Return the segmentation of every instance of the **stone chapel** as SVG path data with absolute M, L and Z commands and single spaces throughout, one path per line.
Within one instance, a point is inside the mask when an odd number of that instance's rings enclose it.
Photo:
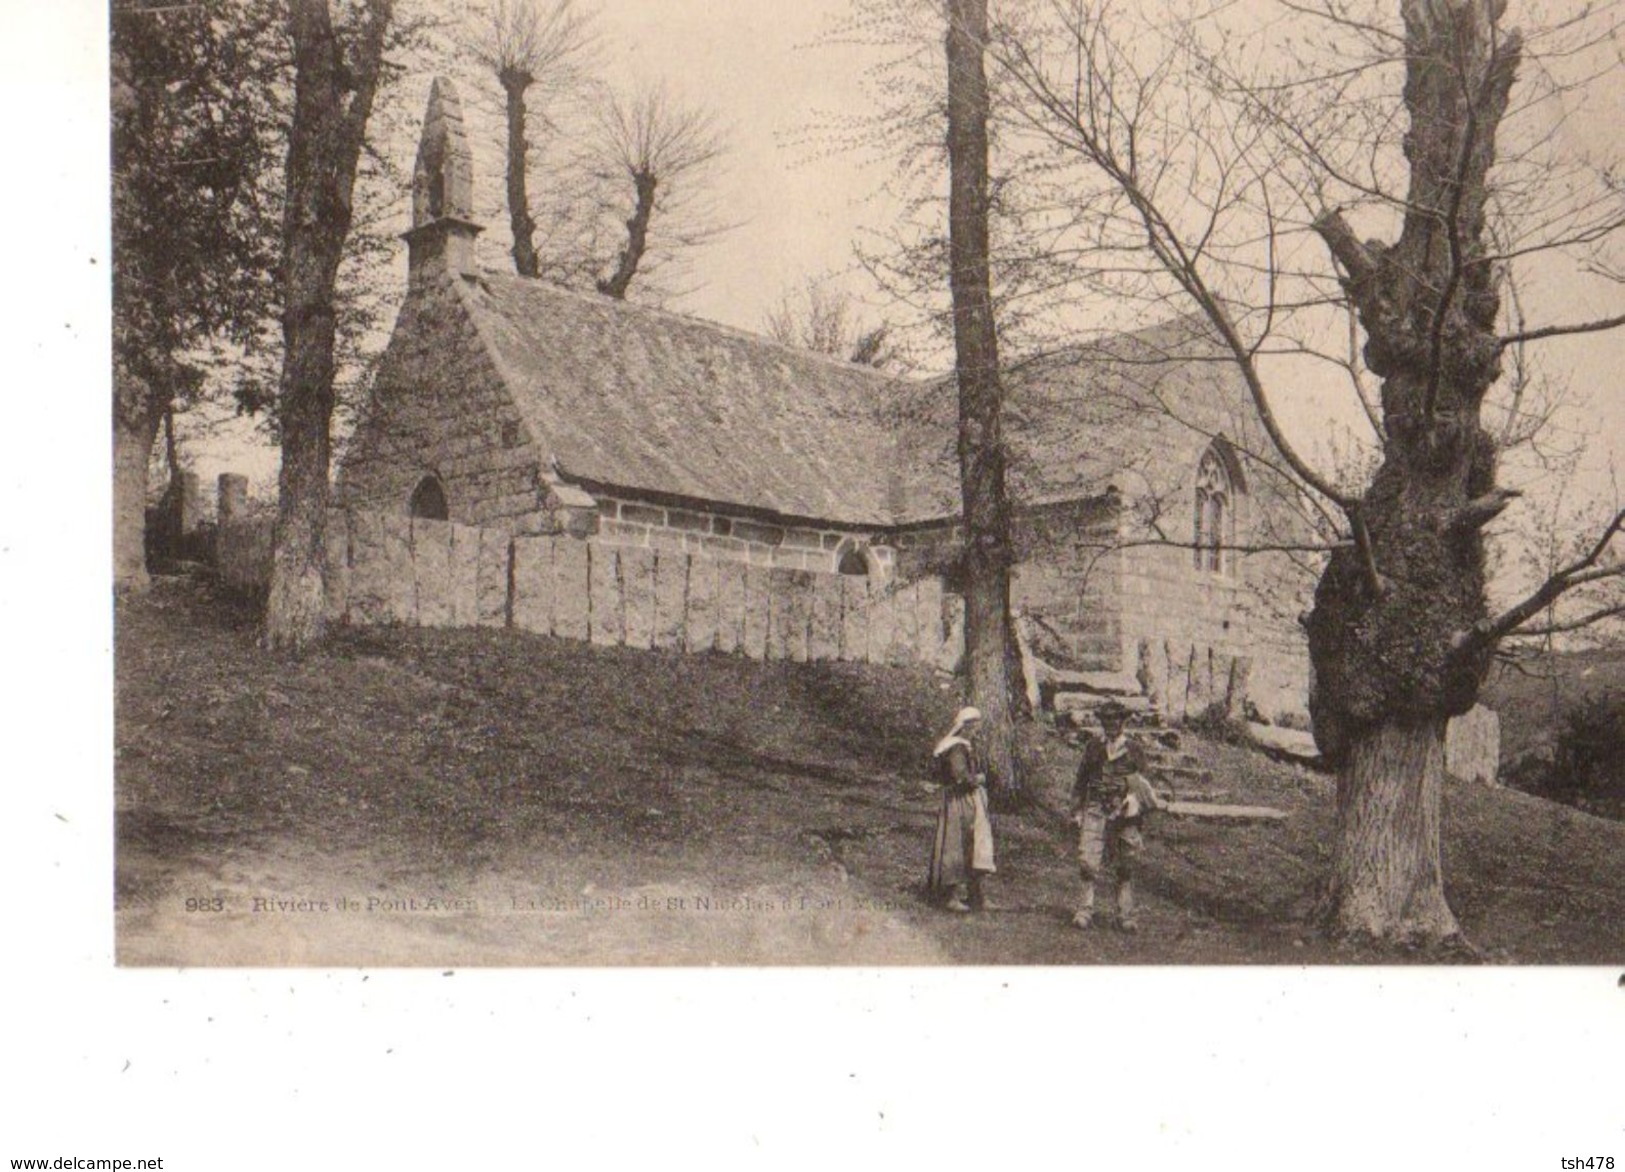
M 454 89 L 437 79 L 431 92 L 413 175 L 408 290 L 368 401 L 339 464 L 339 505 L 610 545 L 689 551 L 692 557 L 822 575 L 867 576 L 872 587 L 935 576 L 953 601 L 959 506 L 954 379 L 906 379 L 792 348 L 739 330 L 479 267 L 471 158 Z M 1006 375 L 1009 485 L 1017 519 L 1013 600 L 1028 653 L 1057 681 L 1080 675 L 1143 693 L 1162 708 L 1189 715 L 1220 696 L 1242 670 L 1252 710 L 1270 720 L 1299 719 L 1307 708 L 1308 656 L 1298 616 L 1307 606 L 1315 569 L 1281 546 L 1302 543 L 1304 500 L 1261 454 L 1270 449 L 1243 382 L 1200 321 L 1184 317 L 1025 363 Z

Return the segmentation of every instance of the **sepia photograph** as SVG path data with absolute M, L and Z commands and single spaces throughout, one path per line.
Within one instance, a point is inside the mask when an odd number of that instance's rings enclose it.
M 1625 701 L 1614 389 L 1594 376 L 1625 358 L 1625 200 L 1611 156 L 1620 12 L 1506 14 L 1501 3 L 1103 6 L 1084 2 L 830 3 L 706 53 L 692 75 L 647 47 L 652 9 L 579 0 L 172 5 L 129 2 L 111 8 L 117 961 L 124 965 L 535 965 L 1613 963 L 1625 956 Z
M 11 1168 L 448 1167 L 489 1155 L 588 1168 L 694 1150 L 721 1166 L 824 1166 L 861 1148 L 1007 1163 L 1106 1154 L 1145 1166 L 1367 1166 L 1400 1152 L 1485 1166 L 1609 1169 L 1625 1155 L 1609 1056 L 1625 1038 L 1625 312 L 1625 2 L 1469 0 L 85 0 L 52 15 L 16 5 L 4 79 L 14 119 L 17 389 L 0 603 L 17 656 L 6 858 L 16 915 L 17 1141 Z

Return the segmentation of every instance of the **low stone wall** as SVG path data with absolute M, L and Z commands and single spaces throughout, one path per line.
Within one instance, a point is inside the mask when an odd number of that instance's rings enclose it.
M 878 663 L 925 663 L 951 667 L 958 661 L 962 601 L 944 594 L 939 580 L 883 585 L 870 578 L 756 565 L 679 550 L 655 549 L 564 537 L 536 536 L 514 538 L 512 561 L 512 622 L 521 629 L 609 645 L 743 654 L 753 658 L 800 661 L 837 659 Z
M 1251 698 L 1254 663 L 1249 656 L 1230 654 L 1209 645 L 1187 642 L 1183 640 L 1142 638 L 1137 645 L 1135 675 L 1146 697 L 1170 724 L 1197 719 L 1215 705 L 1221 706 L 1229 717 L 1246 719 L 1246 701 Z
M 964 603 L 933 577 L 902 585 L 865 577 L 754 565 L 683 550 L 656 549 L 562 536 L 510 536 L 507 531 L 368 511 L 332 512 L 328 524 L 327 616 L 330 622 L 438 627 L 501 626 L 608 645 L 741 654 L 757 659 L 842 660 L 890 664 L 923 663 L 952 669 L 960 661 Z M 270 572 L 269 521 L 234 523 L 222 529 L 220 574 L 235 589 L 262 592 Z
M 273 518 L 266 516 L 254 518 L 239 518 L 223 521 L 216 530 L 214 552 L 216 571 L 221 582 L 236 592 L 253 595 L 263 594 L 269 582 L 271 562 Z

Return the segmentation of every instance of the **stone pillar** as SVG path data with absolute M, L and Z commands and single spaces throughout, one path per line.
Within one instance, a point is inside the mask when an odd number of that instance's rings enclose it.
M 1498 783 L 1499 745 L 1499 717 L 1495 711 L 1482 705 L 1476 705 L 1469 712 L 1451 719 L 1447 725 L 1445 744 L 1445 768 L 1447 773 L 1456 778 L 1492 785 Z
M 176 519 L 179 534 L 184 537 L 196 533 L 203 522 L 203 506 L 200 480 L 196 472 L 182 471 L 178 477 L 180 490 L 177 502 L 177 514 Z
M 1239 725 L 1247 721 L 1247 710 L 1251 683 L 1252 659 L 1246 656 L 1236 656 L 1230 660 L 1227 684 L 1223 702 L 1227 721 Z
M 242 519 L 246 515 L 247 505 L 247 477 L 241 474 L 223 473 L 218 476 L 217 489 L 217 525 L 222 528 L 229 524 Z

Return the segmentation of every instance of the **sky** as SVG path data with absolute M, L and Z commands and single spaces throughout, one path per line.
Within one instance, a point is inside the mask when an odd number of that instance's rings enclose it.
M 684 293 L 670 308 L 742 329 L 762 331 L 766 312 L 806 279 L 830 277 L 882 316 L 888 307 L 855 264 L 854 243 L 888 224 L 898 207 L 882 190 L 886 169 L 858 151 L 823 151 L 807 143 L 810 129 L 829 117 L 865 112 L 864 72 L 879 60 L 876 49 L 842 42 L 828 34 L 850 13 L 850 0 L 809 0 L 783 5 L 754 0 L 600 0 L 601 62 L 611 83 L 663 80 L 677 97 L 714 108 L 731 144 L 714 181 L 736 226 L 692 257 Z M 1542 343 L 1547 368 L 1570 382 L 1576 406 L 1557 425 L 1567 437 L 1584 436 L 1588 451 L 1573 492 L 1581 496 L 1612 493 L 1609 479 L 1625 424 L 1625 401 L 1615 374 L 1625 368 L 1625 331 Z M 1359 432 L 1359 416 L 1344 387 L 1302 367 L 1282 365 L 1274 373 L 1275 405 L 1291 438 L 1305 451 L 1323 455 L 1328 420 Z M 260 492 L 273 493 L 276 453 L 255 438 L 252 427 L 212 421 L 207 433 L 193 428 L 187 451 L 207 484 L 221 470 L 246 471 Z M 1538 280 L 1531 296 L 1538 321 L 1587 319 L 1625 310 L 1625 293 L 1554 269 Z M 1563 131 L 1578 150 L 1608 149 L 1625 106 L 1625 92 L 1591 90 Z M 490 201 L 500 195 L 502 162 L 496 145 L 475 136 L 476 184 Z M 395 98 L 414 134 L 431 75 L 423 68 L 410 75 Z M 506 225 L 493 223 L 481 243 L 481 262 L 490 267 L 506 265 Z M 416 141 L 408 135 L 392 146 L 400 164 L 409 169 Z M 396 261 L 396 275 L 404 286 L 404 245 Z M 532 178 L 533 190 L 548 182 L 544 166 Z
M 685 273 L 684 294 L 670 308 L 738 328 L 761 332 L 766 312 L 806 279 L 850 274 L 854 266 L 853 241 L 885 219 L 880 170 L 852 152 L 821 155 L 802 141 L 817 117 L 858 112 L 863 96 L 853 81 L 875 57 L 862 47 L 830 44 L 824 34 L 849 10 L 845 0 L 804 0 L 793 5 L 754 0 L 601 0 L 602 58 L 606 80 L 619 87 L 663 80 L 675 98 L 714 109 L 730 144 L 713 181 L 726 195 L 726 218 L 737 226 L 697 253 Z M 211 414 L 207 433 L 194 428 L 188 452 L 207 484 L 221 470 L 244 470 L 263 491 L 274 492 L 276 454 L 255 441 L 252 427 L 225 426 Z M 474 134 L 476 201 L 500 198 L 503 162 L 497 145 Z M 421 68 L 406 78 L 396 97 L 415 136 L 433 73 Z M 490 223 L 478 249 L 481 263 L 491 268 L 508 264 L 506 223 Z M 409 173 L 417 142 L 413 136 L 392 144 L 397 161 Z M 405 288 L 405 245 L 396 258 L 397 277 Z M 544 165 L 531 178 L 534 192 L 548 181 Z M 401 230 L 406 228 L 409 210 L 403 197 L 399 210 Z M 866 292 L 855 280 L 848 285 L 858 297 Z

